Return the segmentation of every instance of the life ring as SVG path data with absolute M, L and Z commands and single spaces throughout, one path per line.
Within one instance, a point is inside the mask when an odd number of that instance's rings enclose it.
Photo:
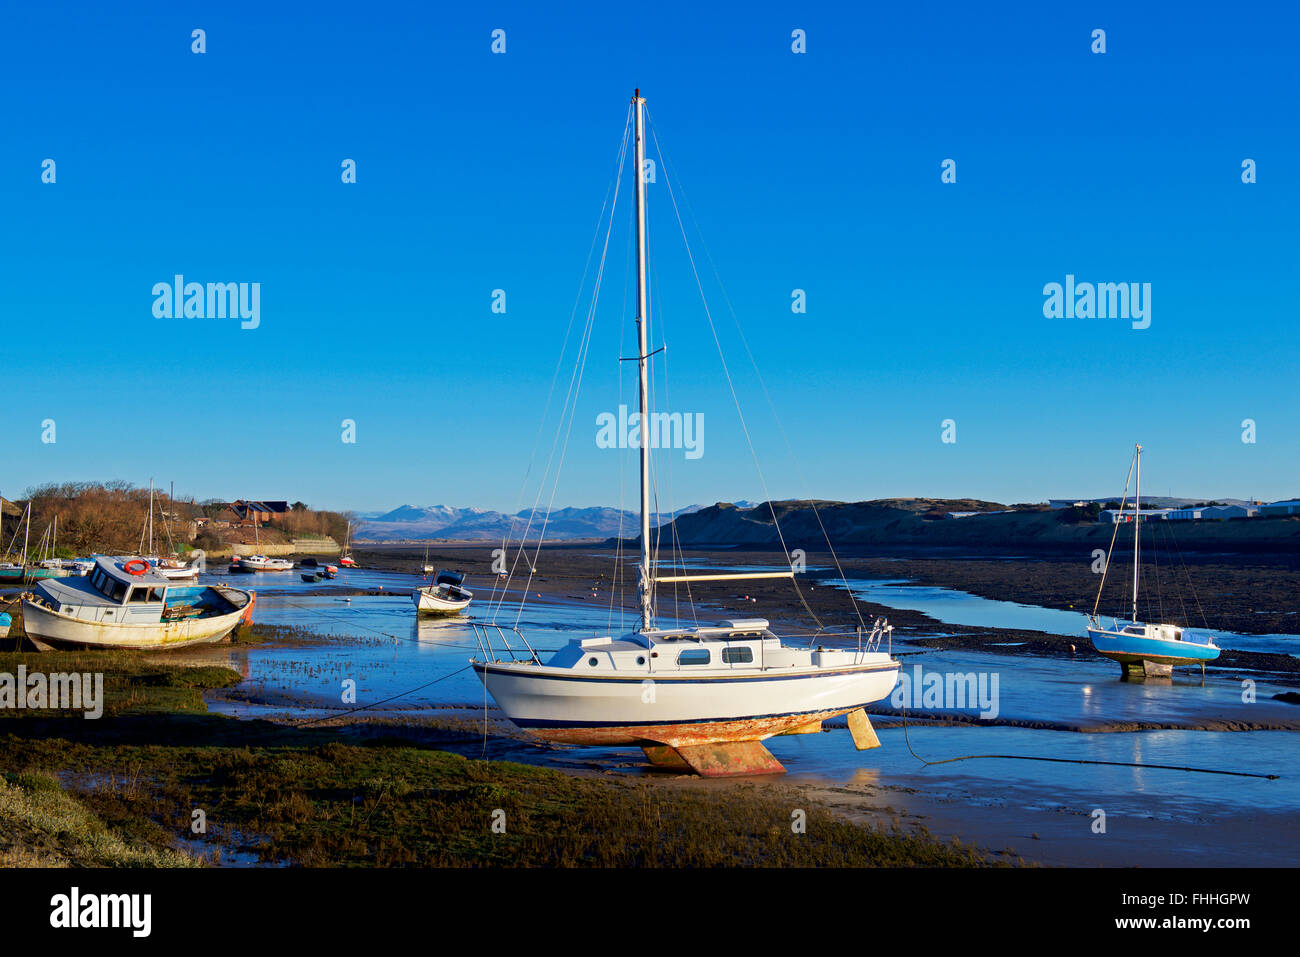
M 123 564 L 123 571 L 132 576 L 139 576 L 145 574 L 151 567 L 149 562 L 143 559 L 134 559 Z M 133 570 L 133 566 L 140 566 L 139 570 Z

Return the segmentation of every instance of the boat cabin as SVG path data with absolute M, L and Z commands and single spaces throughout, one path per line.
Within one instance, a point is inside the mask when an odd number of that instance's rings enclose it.
M 571 640 L 546 662 L 546 667 L 569 668 L 586 673 L 619 672 L 641 673 L 712 673 L 751 670 L 761 671 L 776 668 L 850 666 L 859 658 L 850 650 L 794 648 L 784 646 L 763 618 L 722 621 L 719 625 L 629 633 L 616 638 L 598 637 Z
M 433 590 L 435 594 L 443 595 L 455 600 L 471 598 L 472 592 L 462 587 L 465 577 L 465 573 L 446 570 L 440 570 L 435 578 Z
M 37 587 L 38 594 L 56 612 L 83 620 L 106 623 L 152 623 L 202 615 L 209 589 L 203 586 L 178 586 L 142 560 L 100 556 L 87 576 L 43 581 Z M 144 565 L 138 574 L 132 573 Z

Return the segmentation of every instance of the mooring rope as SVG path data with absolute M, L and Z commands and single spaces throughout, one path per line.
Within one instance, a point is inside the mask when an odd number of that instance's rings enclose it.
M 460 668 L 413 688 L 395 694 L 375 702 L 345 711 L 334 713 L 316 718 L 290 723 L 290 727 L 304 727 L 324 721 L 347 717 L 352 714 L 372 709 L 378 706 L 427 688 L 471 668 L 473 665 L 465 665 Z
M 976 759 L 1000 759 L 1127 767 L 1170 770 L 1231 776 L 1240 776 L 1273 780 L 1279 779 L 1281 775 L 1239 771 L 1135 762 L 1107 761 L 1096 759 L 1065 758 L 1025 755 L 995 754 L 968 754 L 940 760 L 928 760 L 917 754 L 910 742 L 907 710 L 905 704 L 902 709 L 903 713 L 903 727 L 906 745 L 910 753 L 925 767 Z

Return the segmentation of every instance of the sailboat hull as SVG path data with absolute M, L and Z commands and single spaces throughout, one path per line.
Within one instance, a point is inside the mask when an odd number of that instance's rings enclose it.
M 897 661 L 833 670 L 764 672 L 745 675 L 684 677 L 656 675 L 617 678 L 574 675 L 570 670 L 525 664 L 476 664 L 472 665 L 489 692 L 513 723 L 537 737 L 558 743 L 605 746 L 659 744 L 676 748 L 727 742 L 759 741 L 853 711 L 889 696 L 897 679 Z
M 1163 666 L 1179 666 L 1200 665 L 1218 658 L 1221 650 L 1213 645 L 1204 645 L 1184 640 L 1174 640 L 1107 630 L 1088 628 L 1088 634 L 1095 651 L 1124 665 L 1141 665 L 1144 661 Z

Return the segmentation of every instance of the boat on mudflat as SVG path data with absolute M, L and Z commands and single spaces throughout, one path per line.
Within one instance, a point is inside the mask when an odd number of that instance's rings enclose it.
M 762 618 L 728 620 L 709 626 L 657 627 L 656 594 L 658 585 L 706 581 L 794 577 L 794 571 L 729 574 L 659 574 L 656 565 L 658 544 L 651 534 L 650 442 L 640 444 L 640 558 L 637 568 L 638 626 L 622 636 L 576 637 L 543 660 L 517 627 L 472 623 L 481 651 L 470 664 L 505 715 L 517 726 L 545 740 L 578 745 L 638 745 L 652 764 L 711 776 L 780 773 L 786 770 L 761 742 L 776 735 L 820 732 L 824 720 L 846 715 L 853 742 L 860 750 L 880 746 L 863 707 L 888 697 L 896 682 L 900 662 L 879 646 L 890 626 L 878 620 L 865 642 L 860 618 L 857 648 L 785 645 Z M 637 173 L 645 167 L 644 99 L 635 92 L 631 107 L 633 125 L 637 279 L 636 286 L 640 422 L 651 422 L 647 363 L 652 354 L 646 278 L 645 178 Z
M 473 592 L 463 587 L 464 573 L 442 570 L 437 575 L 433 583 L 412 590 L 412 598 L 419 615 L 457 615 L 462 613 L 472 601 Z
M 46 568 L 39 565 L 24 565 L 13 563 L 2 563 L 0 567 L 0 584 L 9 583 L 20 583 L 26 581 L 67 577 L 71 573 L 61 567 Z
M 270 572 L 293 571 L 294 563 L 290 560 L 270 557 L 263 555 L 250 555 L 240 557 L 239 563 L 244 571 L 261 572 Z
M 1181 625 L 1164 623 L 1146 623 L 1139 620 L 1138 611 L 1140 578 L 1141 532 L 1144 515 L 1140 507 L 1141 445 L 1137 445 L 1129 475 L 1136 473 L 1135 498 L 1132 520 L 1134 528 L 1131 614 L 1128 620 L 1113 618 L 1108 628 L 1097 615 L 1120 523 L 1126 525 L 1127 519 L 1116 523 L 1093 610 L 1088 619 L 1088 636 L 1096 652 L 1119 663 L 1125 677 L 1169 677 L 1173 667 L 1200 665 L 1203 675 L 1206 663 L 1218 659 L 1221 650 L 1208 635 L 1198 635 Z M 1127 500 L 1127 480 L 1124 499 L 1120 506 L 1121 517 Z
M 62 648 L 133 649 L 170 649 L 225 639 L 242 621 L 251 621 L 255 593 L 222 585 L 203 586 L 179 585 L 158 574 L 144 558 L 99 557 L 91 575 L 39 582 L 23 602 L 24 630 L 31 641 L 42 651 Z

